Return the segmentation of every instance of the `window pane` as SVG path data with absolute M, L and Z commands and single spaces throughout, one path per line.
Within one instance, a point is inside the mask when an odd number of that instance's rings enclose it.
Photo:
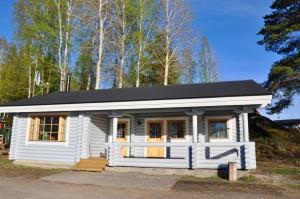
M 117 138 L 125 138 L 126 136 L 126 132 L 127 128 L 126 130 L 127 126 L 126 123 L 119 123 L 118 125 L 117 134 Z
M 56 133 L 57 132 L 58 134 L 59 125 L 52 125 L 52 133 Z
M 45 125 L 44 131 L 46 132 L 50 132 L 51 130 L 51 125 Z
M 210 121 L 209 124 L 209 130 L 210 138 L 217 139 L 226 139 L 227 137 L 227 121 L 223 120 L 225 121 Z
M 185 130 L 185 122 L 183 121 L 169 121 L 168 124 L 168 133 L 171 138 L 184 138 Z
M 161 124 L 159 123 L 150 123 L 149 126 L 149 137 L 152 138 L 161 138 Z
M 45 124 L 51 124 L 52 120 L 52 117 L 45 117 Z
M 218 131 L 214 129 L 211 129 L 210 136 L 210 138 L 217 139 L 218 137 Z
M 51 133 L 50 140 L 53 141 L 57 141 L 58 139 L 58 133 Z
M 58 126 L 59 122 L 59 118 L 60 117 L 56 116 L 52 118 L 52 124 L 57 124 Z
M 184 138 L 184 130 L 182 129 L 178 129 L 177 132 L 177 138 Z

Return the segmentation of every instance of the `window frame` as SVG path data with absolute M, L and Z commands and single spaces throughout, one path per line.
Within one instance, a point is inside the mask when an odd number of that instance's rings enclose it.
M 69 135 L 70 119 L 70 115 L 67 113 L 42 113 L 40 114 L 32 114 L 28 115 L 27 128 L 26 140 L 25 145 L 61 145 L 68 146 L 69 142 Z M 42 141 L 44 140 L 31 140 L 30 138 L 32 134 L 31 131 L 32 125 L 32 121 L 36 121 L 35 118 L 36 117 L 63 117 L 65 118 L 64 123 L 65 134 L 64 137 L 65 137 L 64 141 L 60 141 L 56 140 L 52 141 L 48 140 Z M 60 126 L 60 122 L 58 125 Z
M 178 140 L 184 140 L 188 138 L 186 138 L 187 134 L 187 123 L 186 119 L 169 119 L 167 120 L 166 121 L 166 134 L 169 139 Z M 183 127 L 184 127 L 183 131 L 184 129 L 183 137 L 171 137 L 170 134 L 169 129 L 170 131 L 169 126 L 169 122 L 183 122 Z
M 234 119 L 230 116 L 213 116 L 209 117 L 206 117 L 205 120 L 205 129 L 208 143 L 209 142 L 232 142 L 232 119 Z M 209 122 L 212 121 L 226 121 L 227 133 L 227 138 L 211 138 L 210 135 Z

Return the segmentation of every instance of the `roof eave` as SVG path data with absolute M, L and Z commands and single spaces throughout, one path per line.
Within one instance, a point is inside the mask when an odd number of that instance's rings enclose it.
M 86 111 L 95 111 L 112 110 L 145 109 L 173 108 L 198 107 L 228 106 L 245 105 L 256 105 L 262 108 L 271 103 L 272 95 L 258 95 L 256 96 L 245 96 L 227 97 L 205 98 L 182 99 L 162 100 L 153 100 L 135 101 L 113 102 L 90 103 L 68 104 L 42 105 L 18 106 L 8 106 L 0 107 L 0 113 L 22 113 L 45 112 L 63 112 Z

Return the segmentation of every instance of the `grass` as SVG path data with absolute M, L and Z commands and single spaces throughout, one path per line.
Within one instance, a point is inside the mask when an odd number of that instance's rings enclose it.
M 3 156 L 1 156 L 0 159 L 0 176 L 18 177 L 21 176 L 27 178 L 38 178 L 49 175 L 59 173 L 64 171 L 68 171 L 65 169 L 46 169 L 34 167 L 28 167 L 19 165 L 15 165 L 14 166 L 13 161 L 7 159 L 7 157 Z
M 225 179 L 223 179 L 217 176 L 205 177 L 204 178 L 192 176 L 186 175 L 188 176 L 183 176 L 182 175 L 181 180 L 185 181 L 194 182 L 206 182 L 204 181 L 209 182 L 207 181 L 212 182 L 221 182 L 219 183 L 225 182 L 225 183 L 229 181 Z
M 293 178 L 295 179 L 299 179 L 300 181 L 300 168 L 290 168 L 284 167 L 286 168 L 273 168 L 272 171 L 273 169 L 273 173 L 279 174 L 284 176 L 288 176 Z
M 286 186 L 291 189 L 294 190 L 299 191 L 300 193 L 300 184 L 287 184 Z
M 258 181 L 259 179 L 253 175 L 248 175 L 250 176 L 244 176 L 238 179 L 238 181 L 248 183 L 253 183 Z

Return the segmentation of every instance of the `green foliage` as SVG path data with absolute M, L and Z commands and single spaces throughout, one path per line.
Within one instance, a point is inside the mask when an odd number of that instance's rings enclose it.
M 63 73 L 73 72 L 71 90 L 85 90 L 95 88 L 96 66 L 98 57 L 99 31 L 100 26 L 98 1 L 91 0 L 83 1 L 57 0 L 16 0 L 14 4 L 14 18 L 15 36 L 12 43 L 7 43 L 4 39 L 0 39 L 0 103 L 5 103 L 11 101 L 49 93 L 61 90 L 60 83 L 64 81 Z M 101 87 L 117 87 L 119 79 L 124 78 L 123 84 L 128 87 L 137 86 L 137 63 L 140 63 L 139 72 L 140 86 L 160 85 L 164 84 L 164 63 L 166 59 L 166 32 L 161 26 L 165 25 L 162 16 L 164 12 L 161 0 L 118 0 L 108 1 L 104 7 L 106 19 L 105 24 L 105 38 L 101 64 Z M 195 82 L 195 78 L 197 64 L 194 60 L 194 49 L 177 50 L 182 47 L 173 41 L 188 39 L 179 37 L 170 41 L 169 54 L 172 54 L 168 77 L 168 84 L 189 83 Z M 41 74 L 41 85 L 36 85 L 34 79 L 37 72 Z M 71 21 L 68 25 L 68 7 L 72 3 Z M 119 76 L 121 59 L 124 63 L 123 76 Z M 123 16 L 125 16 L 126 28 L 122 31 Z M 175 18 L 179 19 L 185 14 L 179 11 Z M 120 43 L 125 36 L 124 48 Z M 64 50 L 65 46 L 69 46 L 66 55 Z M 61 29 L 58 21 L 61 15 Z M 123 3 L 125 3 L 125 12 L 123 12 Z M 123 57 L 121 49 L 125 49 Z M 182 6 L 188 3 L 182 2 Z M 188 18 L 185 23 L 189 24 Z M 177 25 L 175 20 L 173 26 Z
M 268 76 L 268 80 L 263 85 L 271 91 L 272 91 L 275 99 L 274 103 L 268 109 L 270 114 L 279 113 L 284 109 L 292 105 L 293 100 L 296 95 L 300 94 L 300 39 L 299 35 L 300 27 L 300 2 L 297 0 L 276 0 L 271 7 L 273 10 L 272 14 L 264 16 L 265 25 L 258 34 L 263 35 L 263 39 L 257 43 L 265 46 L 266 50 L 277 53 L 283 56 L 282 59 L 274 63 Z
M 76 67 L 73 74 L 74 80 L 72 88 L 75 90 L 89 90 L 95 87 L 95 67 L 96 63 L 93 59 L 93 49 L 87 45 L 83 45 L 85 46 L 82 46 L 80 54 L 76 62 Z
M 28 69 L 24 63 L 28 61 L 28 57 L 24 55 L 26 54 L 23 52 L 27 49 L 23 49 L 17 50 L 16 46 L 13 45 L 8 48 L 6 53 L 7 53 L 3 60 L 3 62 L 0 66 L 1 70 L 0 71 L 0 103 L 5 103 L 9 101 L 14 100 L 25 98 L 27 97 L 27 88 L 28 84 L 27 79 L 27 73 Z

